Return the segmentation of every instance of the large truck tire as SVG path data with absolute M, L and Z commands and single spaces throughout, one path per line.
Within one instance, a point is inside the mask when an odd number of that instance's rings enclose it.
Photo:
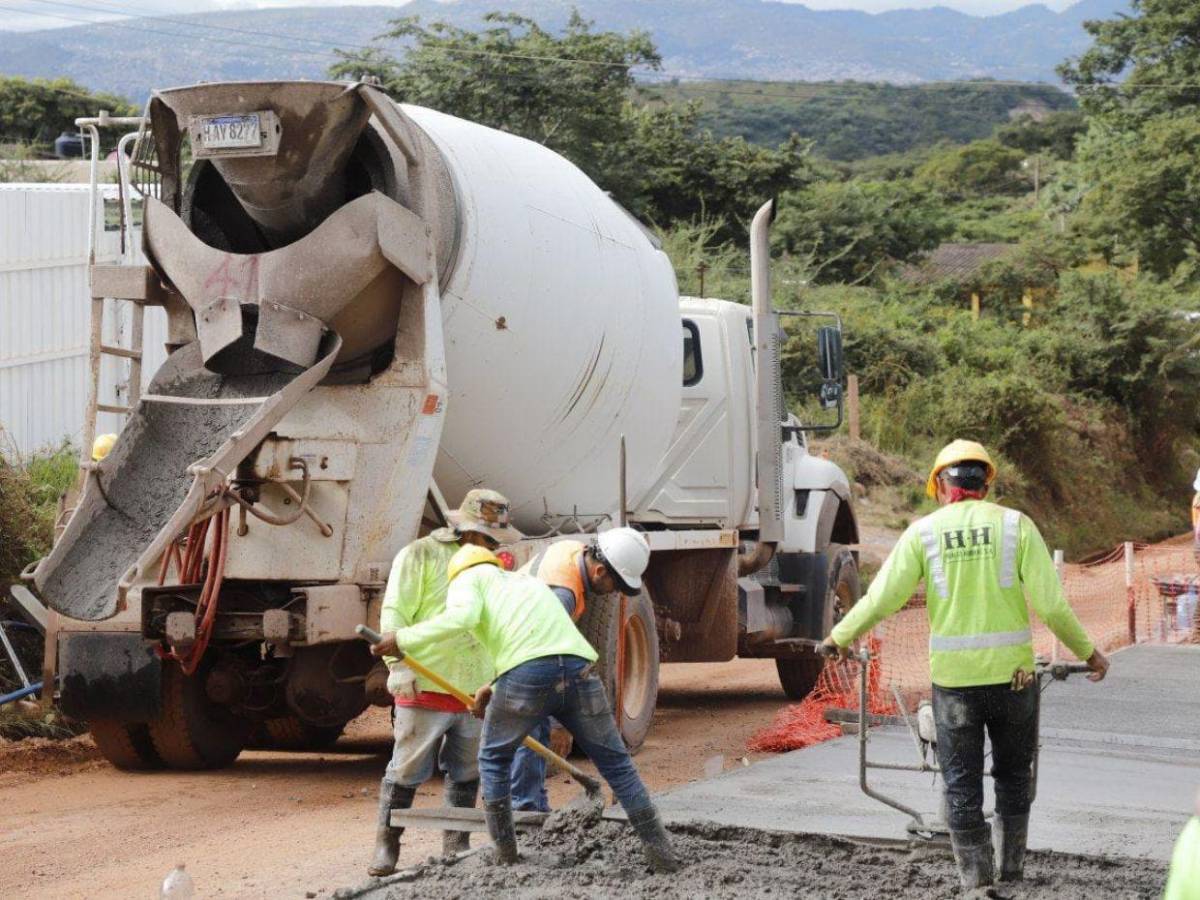
M 162 712 L 148 724 L 149 734 L 155 750 L 168 767 L 183 770 L 200 770 L 221 768 L 232 763 L 244 748 L 246 737 L 246 726 L 228 711 L 211 702 L 204 691 L 204 666 L 195 677 L 186 676 L 176 664 L 165 661 L 162 674 Z
M 256 748 L 290 751 L 307 751 L 324 750 L 333 746 L 341 735 L 345 726 L 315 726 L 304 722 L 295 715 L 266 720 L 255 730 L 251 744 Z
M 861 594 L 861 584 L 855 559 L 851 551 L 842 545 L 831 544 L 828 549 L 827 590 L 823 609 L 821 638 L 829 634 L 833 627 L 857 601 Z M 777 674 L 785 694 L 789 699 L 798 701 L 807 696 L 816 685 L 825 664 L 824 658 L 814 652 L 798 657 L 776 659 Z
M 164 762 L 155 749 L 150 737 L 147 725 L 140 723 L 124 723 L 105 720 L 88 722 L 91 737 L 106 760 L 118 769 L 128 771 L 154 770 L 163 768 Z
M 624 741 L 632 752 L 640 748 L 650 728 L 657 699 L 659 679 L 659 647 L 652 603 L 647 593 L 643 590 L 635 597 L 627 597 L 624 642 L 624 663 L 620 702 L 618 698 L 617 665 L 620 601 L 618 596 L 607 597 L 590 603 L 578 624 L 579 629 L 598 653 L 597 672 L 603 683 Z

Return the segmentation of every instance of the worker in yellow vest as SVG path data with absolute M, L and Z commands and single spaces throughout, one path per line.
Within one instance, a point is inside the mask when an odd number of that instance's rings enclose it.
M 1195 798 L 1195 814 L 1185 826 L 1175 846 L 1162 900 L 1200 900 L 1200 792 Z
M 998 838 L 997 855 L 1000 881 L 1022 879 L 1032 788 L 1032 767 L 1037 744 L 1037 693 L 1028 603 L 1068 649 L 1092 669 L 1087 678 L 1099 682 L 1110 664 L 1089 638 L 1066 601 L 1048 549 L 1035 524 L 1022 513 L 985 501 L 997 471 L 985 448 L 974 442 L 956 439 L 939 453 L 927 481 L 927 493 L 943 507 L 908 527 L 864 596 L 834 628 L 824 644 L 844 657 L 850 644 L 887 616 L 901 610 L 921 580 L 925 582 L 930 631 L 930 659 L 938 757 L 945 788 L 952 845 L 962 884 L 968 890 L 988 887 L 996 877 L 991 830 L 983 815 L 984 730 L 991 738 Z
M 579 622 L 589 603 L 605 602 L 604 598 L 619 592 L 628 596 L 635 596 L 641 588 L 641 578 L 649 563 L 650 549 L 644 535 L 628 527 L 619 527 L 602 532 L 588 544 L 572 539 L 558 540 L 533 557 L 520 571 L 538 578 L 558 596 L 573 622 Z M 520 745 L 514 757 L 512 771 L 512 797 L 514 810 L 548 812 L 550 808 L 545 787 L 546 764 L 544 758 Z M 556 725 L 552 731 L 550 718 L 544 718 L 530 734 L 539 742 L 550 745 L 563 756 L 570 751 L 571 738 L 567 731 Z
M 497 675 L 492 682 L 477 689 L 473 712 L 484 720 L 478 760 L 487 828 L 493 842 L 495 863 L 512 864 L 519 859 L 510 793 L 513 752 L 541 719 L 551 714 L 566 726 L 612 789 L 641 842 L 647 862 L 655 872 L 675 872 L 681 865 L 657 810 L 617 730 L 603 685 L 594 670 L 597 653 L 576 629 L 555 594 L 540 580 L 523 573 L 504 571 L 495 555 L 480 546 L 465 546 L 455 553 L 448 565 L 449 588 L 443 613 L 384 636 L 370 648 L 376 656 L 395 656 L 400 649 L 420 659 L 459 634 L 468 633 L 483 647 Z

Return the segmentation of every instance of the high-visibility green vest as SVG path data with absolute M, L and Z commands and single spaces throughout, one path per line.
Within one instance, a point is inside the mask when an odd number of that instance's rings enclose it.
M 396 632 L 396 643 L 422 662 L 432 649 L 455 636 L 466 633 L 474 637 L 488 655 L 498 676 L 527 661 L 547 656 L 574 655 L 594 662 L 599 656 L 572 622 L 562 603 L 546 584 L 531 575 L 504 571 L 492 565 L 477 565 L 462 572 L 450 584 L 444 611 L 435 617 Z
M 1034 659 L 1027 601 L 1067 648 L 1082 660 L 1090 656 L 1094 647 L 1065 599 L 1049 552 L 1034 523 L 1019 512 L 989 502 L 969 500 L 946 505 L 907 528 L 866 594 L 831 632 L 838 645 L 845 646 L 904 605 L 921 581 L 925 582 L 930 631 L 929 650 L 932 682 L 945 688 L 1008 683 L 1016 669 L 1032 670 Z
M 448 586 L 447 569 L 449 560 L 460 546 L 452 529 L 438 529 L 431 534 L 408 545 L 396 556 L 389 575 L 383 599 L 380 622 L 382 631 L 386 633 L 414 625 L 435 617 L 445 610 Z M 485 650 L 469 634 L 461 633 L 428 648 L 420 661 L 462 690 L 472 693 L 493 679 L 495 672 Z M 423 692 L 446 693 L 439 687 L 417 675 L 416 689 Z M 390 669 L 402 665 L 396 658 L 384 657 Z
M 1163 900 L 1200 900 L 1200 816 L 1192 818 L 1185 827 L 1176 843 Z

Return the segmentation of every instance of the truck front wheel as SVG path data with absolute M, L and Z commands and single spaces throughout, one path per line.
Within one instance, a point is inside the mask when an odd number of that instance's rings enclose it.
M 615 596 L 603 598 L 590 604 L 578 624 L 579 629 L 598 653 L 597 672 L 605 686 L 622 737 L 631 751 L 636 751 L 643 743 L 651 725 L 657 698 L 659 675 L 659 645 L 652 604 L 647 592 L 642 591 L 637 596 L 626 598 L 623 646 L 619 648 L 620 614 L 620 598 Z M 623 651 L 623 664 L 618 667 L 618 650 Z M 621 673 L 618 698 L 618 668 Z
M 851 551 L 841 545 L 829 545 L 827 552 L 828 563 L 825 600 L 822 612 L 822 631 L 818 639 L 824 638 L 857 601 L 861 593 L 861 586 L 856 562 Z M 809 694 L 815 686 L 826 661 L 814 652 L 807 652 L 803 655 L 792 658 L 778 658 L 776 662 L 778 676 L 785 695 L 790 699 L 799 701 Z

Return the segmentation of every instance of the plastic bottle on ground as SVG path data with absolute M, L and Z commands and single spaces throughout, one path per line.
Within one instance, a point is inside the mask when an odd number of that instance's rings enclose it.
M 192 878 L 185 870 L 185 865 L 180 863 L 165 877 L 162 883 L 160 894 L 160 900 L 192 900 L 194 893 L 194 884 Z

